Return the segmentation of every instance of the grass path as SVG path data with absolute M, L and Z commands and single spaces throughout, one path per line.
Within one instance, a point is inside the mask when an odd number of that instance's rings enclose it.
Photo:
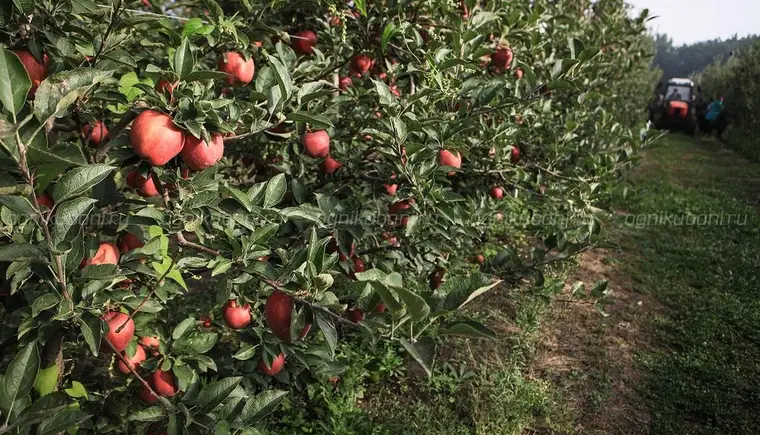
M 602 278 L 609 280 L 615 304 L 608 310 L 609 316 L 601 320 L 590 306 L 558 302 L 542 344 L 536 369 L 562 392 L 579 414 L 573 432 L 588 434 L 756 434 L 760 429 L 760 224 L 760 165 L 748 161 L 712 141 L 696 142 L 683 137 L 669 136 L 647 154 L 642 165 L 633 173 L 634 194 L 617 204 L 618 212 L 608 231 L 617 249 L 598 250 L 583 258 L 575 278 L 587 282 Z

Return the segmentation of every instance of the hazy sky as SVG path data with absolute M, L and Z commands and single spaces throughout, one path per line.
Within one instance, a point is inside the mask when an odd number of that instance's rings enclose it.
M 752 34 L 760 34 L 760 0 L 627 0 L 627 2 L 634 5 L 637 11 L 643 8 L 648 8 L 651 14 L 660 17 L 649 22 L 651 28 L 655 31 L 668 34 L 676 45 L 718 38 L 728 39 L 735 33 L 740 37 Z

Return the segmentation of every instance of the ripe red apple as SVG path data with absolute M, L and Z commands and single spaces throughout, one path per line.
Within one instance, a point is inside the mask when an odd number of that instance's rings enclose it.
M 386 193 L 390 196 L 395 196 L 397 191 L 398 185 L 396 184 L 384 184 L 384 189 L 385 187 Z
M 120 256 L 118 247 L 113 242 L 101 242 L 94 256 L 85 260 L 84 265 L 118 264 Z
M 278 373 L 284 368 L 285 362 L 285 355 L 281 352 L 272 362 L 271 367 L 266 365 L 267 364 L 263 358 L 258 362 L 257 368 L 265 374 L 269 376 L 274 376 Z
M 394 246 L 398 246 L 398 241 L 396 235 L 395 237 L 392 233 L 386 232 L 385 231 L 382 235 L 383 239 L 387 241 L 390 245 Z
M 37 203 L 41 206 L 44 206 L 50 209 L 52 209 L 54 205 L 54 203 L 52 199 L 49 194 L 45 193 L 40 194 L 42 195 L 36 196 Z
M 313 158 L 324 158 L 329 155 L 330 145 L 330 138 L 328 134 L 325 130 L 317 130 L 319 131 L 305 132 L 302 137 L 302 144 L 304 148 L 304 152 L 309 156 Z
M 130 367 L 133 369 L 137 369 L 146 360 L 147 356 L 145 350 L 139 343 L 136 347 L 135 354 L 130 358 L 125 350 L 123 354 L 127 362 L 126 364 L 120 358 L 118 361 L 117 367 L 120 372 L 124 374 L 130 373 Z
M 357 272 L 363 272 L 366 270 L 366 266 L 364 262 L 358 257 L 353 257 L 353 261 L 354 271 Z
M 341 17 L 334 15 L 330 17 L 329 23 L 331 27 L 336 27 L 341 25 L 342 23 Z
M 460 153 L 456 152 L 452 152 L 448 150 L 443 149 L 439 151 L 439 165 L 453 167 L 458 169 L 461 168 L 462 158 Z M 447 174 L 450 176 L 454 175 L 455 171 L 451 171 Z
M 128 186 L 136 190 L 143 197 L 150 197 L 160 195 L 153 181 L 152 177 L 145 178 L 138 171 L 133 171 L 127 175 L 126 182 Z
M 496 186 L 491 188 L 490 193 L 491 197 L 495 199 L 501 199 L 504 195 L 504 193 L 503 188 L 499 187 L 500 186 Z
M 339 78 L 339 89 L 343 91 L 345 91 L 350 87 L 353 85 L 353 80 L 348 76 L 344 77 Z
M 398 225 L 406 226 L 409 218 L 408 216 L 401 216 L 399 221 L 399 216 L 402 212 L 411 208 L 411 203 L 405 199 L 404 201 L 400 201 L 390 205 L 389 208 L 389 215 L 394 221 Z
M 133 320 L 126 314 L 112 311 L 103 315 L 102 319 L 107 323 L 109 330 L 105 338 L 118 352 L 123 351 L 134 335 L 135 325 Z M 124 325 L 123 329 L 120 327 Z
M 491 59 L 491 63 L 495 68 L 504 69 L 510 69 L 513 58 L 513 53 L 510 47 L 504 48 L 499 48 L 492 54 Z
M 476 261 L 481 264 L 483 264 L 485 261 L 485 259 L 483 255 L 482 254 L 478 254 L 476 257 Z
M 330 253 L 339 252 L 339 261 L 346 261 L 349 257 L 353 257 L 355 254 L 356 244 L 352 242 L 351 247 L 350 245 L 348 257 L 340 250 L 338 244 L 336 240 L 333 235 L 333 237 L 328 243 L 326 247 L 327 252 Z
M 500 212 L 499 212 L 495 214 L 497 221 L 502 221 L 503 219 L 503 214 Z
M 397 97 L 401 97 L 401 93 L 397 86 L 398 85 L 392 85 L 391 87 L 390 85 L 390 90 L 393 95 Z
M 318 37 L 313 31 L 307 30 L 302 30 L 291 36 L 291 46 L 296 53 L 300 54 L 309 55 L 313 54 L 314 50 L 313 50 L 316 45 L 318 41 Z
M 368 72 L 372 65 L 372 60 L 367 55 L 361 54 L 354 57 L 351 61 L 350 67 L 352 72 L 358 75 L 361 75 Z
M 118 244 L 119 250 L 122 254 L 137 248 L 144 246 L 143 241 L 134 234 L 130 232 L 125 232 L 119 239 Z
M 43 63 L 39 63 L 35 57 L 33 56 L 31 52 L 24 50 L 13 50 L 23 65 L 31 81 L 31 87 L 27 96 L 27 98 L 33 98 L 37 89 L 41 83 L 47 77 L 49 65 L 49 58 L 47 54 L 43 54 Z
M 138 343 L 145 348 L 150 350 L 152 355 L 155 356 L 159 355 L 160 341 L 159 337 L 155 336 L 147 337 L 148 336 L 139 338 Z
M 176 126 L 170 116 L 153 110 L 146 110 L 139 114 L 133 122 L 130 134 L 130 139 L 134 152 L 153 166 L 161 166 L 167 163 L 175 157 L 182 151 L 185 139 L 183 131 Z
M 376 306 L 374 310 L 375 313 L 384 313 L 386 310 L 386 308 L 383 302 L 379 302 Z
M 145 402 L 150 405 L 154 405 L 158 402 L 158 398 L 150 392 L 150 390 L 145 386 L 143 386 L 140 391 L 139 395 L 141 399 Z
M 251 82 L 254 76 L 255 68 L 253 59 L 251 57 L 247 60 L 240 54 L 236 52 L 226 52 L 218 61 L 217 66 L 219 71 L 229 74 L 229 76 L 224 81 L 230 85 L 237 85 L 244 86 Z
M 198 317 L 200 318 L 198 319 L 202 322 L 202 326 L 206 328 L 209 328 L 212 324 L 212 319 L 207 315 L 202 315 Z
M 211 143 L 207 144 L 205 140 L 188 135 L 183 148 L 181 152 L 181 156 L 186 165 L 191 169 L 195 171 L 200 171 L 210 167 L 217 163 L 223 157 L 224 151 L 224 144 L 222 135 L 218 133 L 211 133 Z
M 150 379 L 154 391 L 161 396 L 168 397 L 172 397 L 176 394 L 177 390 L 175 382 L 175 377 L 171 371 L 165 371 L 158 369 L 151 374 Z
M 521 152 L 519 148 L 515 146 L 511 149 L 510 158 L 512 163 L 516 163 L 520 160 L 521 154 Z
M 244 306 L 238 306 L 236 300 L 232 299 L 227 302 L 223 307 L 223 315 L 226 325 L 233 329 L 242 329 L 250 325 L 252 321 L 252 317 L 249 304 L 245 304 Z
M 342 167 L 341 163 L 331 157 L 328 156 L 324 161 L 319 164 L 319 169 L 320 167 L 321 172 L 327 175 L 331 175 Z
M 523 77 L 524 73 L 524 72 L 521 68 L 517 68 L 514 73 L 514 77 L 517 79 L 521 79 Z
M 277 290 L 267 297 L 265 308 L 265 316 L 267 325 L 280 340 L 287 342 L 291 341 L 290 333 L 291 319 L 291 314 L 294 306 L 294 302 L 291 296 L 283 292 Z
M 354 323 L 358 323 L 364 320 L 364 315 L 363 311 L 358 308 L 354 307 L 352 307 L 347 310 L 346 314 L 348 319 Z
M 99 121 L 95 121 L 94 125 L 86 124 L 82 127 L 81 133 L 84 141 L 96 147 L 100 145 L 103 140 L 108 137 L 108 130 L 103 122 L 98 120 Z

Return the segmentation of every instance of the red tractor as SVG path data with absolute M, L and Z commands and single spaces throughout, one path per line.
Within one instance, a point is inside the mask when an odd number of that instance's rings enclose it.
M 660 84 L 656 91 L 656 96 L 649 106 L 649 118 L 656 129 L 679 130 L 693 136 L 697 132 L 698 122 L 696 108 L 696 97 L 694 91 L 694 82 L 688 79 L 678 78 L 672 78 L 664 85 Z

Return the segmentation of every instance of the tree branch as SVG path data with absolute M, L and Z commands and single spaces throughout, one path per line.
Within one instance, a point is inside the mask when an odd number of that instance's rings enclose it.
M 216 256 L 220 256 L 221 254 L 220 252 L 215 250 L 193 242 L 188 241 L 185 237 L 181 231 L 176 233 L 179 246 L 186 247 L 193 249 L 210 254 Z
M 174 408 L 172 404 L 165 398 L 156 393 L 155 391 L 145 379 L 139 375 L 132 365 L 121 352 L 118 352 L 116 348 L 107 340 L 104 340 L 107 344 L 112 350 L 116 356 L 129 370 L 133 376 L 137 378 L 140 383 L 154 396 L 156 397 L 161 405 L 166 411 L 173 412 Z
M 138 100 L 128 112 L 123 115 L 119 122 L 114 128 L 110 130 L 108 135 L 104 139 L 99 146 L 94 157 L 95 163 L 103 161 L 110 147 L 111 138 L 116 136 L 122 130 L 133 121 L 137 114 L 134 110 L 135 108 L 148 106 L 143 102 Z

